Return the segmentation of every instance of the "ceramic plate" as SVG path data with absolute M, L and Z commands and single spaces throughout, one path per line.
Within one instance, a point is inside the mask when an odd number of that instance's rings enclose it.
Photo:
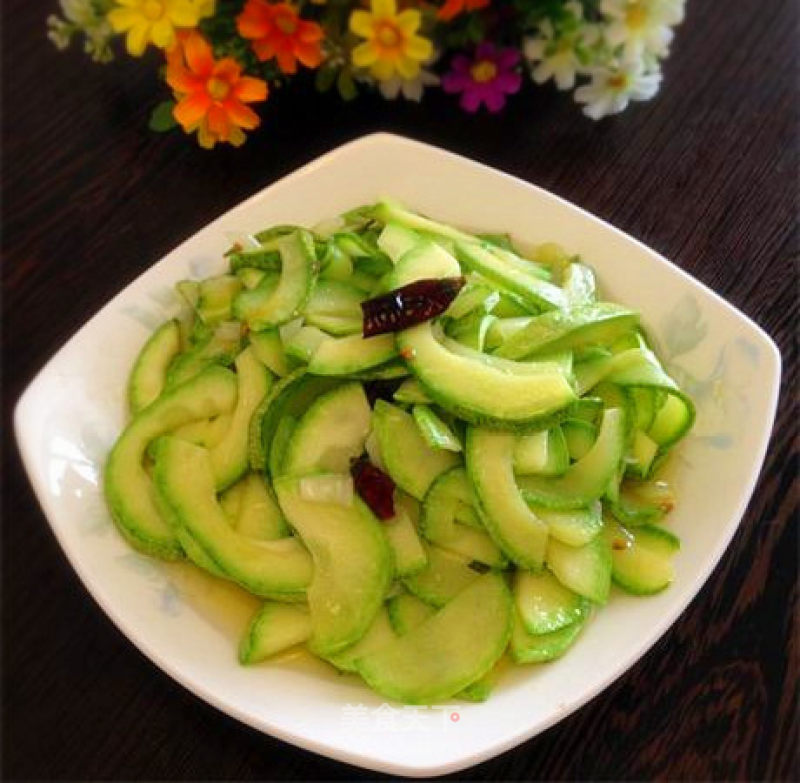
M 352 142 L 322 157 L 245 201 L 180 245 L 107 304 L 51 360 L 26 390 L 15 411 L 16 434 L 29 477 L 56 537 L 89 592 L 127 637 L 166 673 L 218 709 L 270 735 L 318 753 L 370 769 L 412 776 L 436 775 L 462 769 L 516 746 L 573 712 L 624 673 L 666 631 L 700 589 L 730 541 L 753 490 L 763 460 L 775 414 L 781 362 L 773 342 L 745 316 L 654 251 L 570 203 L 525 182 L 441 150 L 382 133 Z M 152 329 L 178 310 L 172 287 L 177 280 L 220 273 L 230 232 L 252 231 L 277 223 L 312 224 L 388 194 L 435 218 L 474 229 L 509 232 L 523 244 L 555 240 L 596 267 L 605 296 L 640 310 L 669 371 L 698 404 L 698 424 L 673 458 L 672 475 L 680 503 L 668 522 L 683 540 L 674 586 L 653 598 L 637 599 L 615 592 L 607 608 L 597 614 L 572 650 L 558 662 L 509 670 L 486 704 L 451 703 L 416 709 L 387 704 L 352 677 L 344 677 L 299 655 L 253 668 L 239 667 L 235 654 L 236 639 L 252 606 L 238 591 L 192 575 L 186 566 L 169 566 L 139 555 L 125 544 L 110 521 L 99 486 L 104 457 L 125 422 L 125 385 L 132 360 Z

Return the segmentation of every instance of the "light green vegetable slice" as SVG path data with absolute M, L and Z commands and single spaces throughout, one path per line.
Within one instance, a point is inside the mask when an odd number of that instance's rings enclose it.
M 308 371 L 315 375 L 336 376 L 351 375 L 375 368 L 388 362 L 397 355 L 393 335 L 381 335 L 365 339 L 359 334 L 342 337 L 325 337 L 313 352 L 309 361 Z
M 363 454 L 365 440 L 370 430 L 372 413 L 361 383 L 351 382 L 334 389 L 317 398 L 302 417 L 295 428 L 287 448 L 283 472 L 290 475 L 299 475 L 316 472 L 347 473 L 350 469 L 351 460 Z
M 462 446 L 457 437 L 450 428 L 429 406 L 422 404 L 415 404 L 412 410 L 413 417 L 423 438 L 430 447 L 455 452 L 462 452 Z
M 518 360 L 545 351 L 572 350 L 599 343 L 610 343 L 636 328 L 639 320 L 638 313 L 613 303 L 599 303 L 568 310 L 552 310 L 532 319 L 529 323 L 506 340 L 495 353 L 499 356 Z
M 503 653 L 510 637 L 512 618 L 512 602 L 503 577 L 489 572 L 478 579 L 432 617 L 386 646 L 357 660 L 357 670 L 369 685 L 384 696 L 413 704 L 434 704 L 449 698 L 488 673 Z M 473 631 L 476 627 L 482 629 L 478 635 Z
M 206 450 L 176 438 L 165 436 L 159 440 L 153 479 L 164 503 L 170 508 L 174 521 L 188 533 L 209 560 L 227 577 L 256 595 L 292 600 L 297 592 L 305 589 L 312 579 L 312 562 L 306 549 L 293 537 L 269 541 L 259 541 L 239 534 L 233 530 L 217 500 L 211 463 Z
M 342 671 L 351 672 L 356 672 L 356 660 L 382 649 L 395 640 L 397 635 L 393 628 L 386 607 L 381 607 L 365 634 L 354 644 L 341 651 L 328 657 L 329 662 Z
M 233 313 L 236 318 L 247 323 L 251 330 L 258 331 L 283 324 L 296 317 L 309 299 L 318 274 L 319 268 L 311 235 L 306 231 L 300 229 L 275 239 L 275 247 L 281 256 L 281 275 L 276 287 L 268 277 L 255 289 L 241 291 L 233 301 Z
M 471 568 L 467 559 L 461 556 L 432 545 L 423 545 L 426 553 L 427 561 L 426 566 L 418 572 L 402 580 L 405 587 L 422 601 L 435 607 L 442 607 L 478 578 L 479 572 Z
M 166 383 L 166 376 L 169 365 L 180 350 L 180 332 L 177 320 L 170 320 L 161 325 L 147 341 L 138 355 L 129 379 L 128 388 L 128 397 L 130 410 L 134 415 L 151 403 L 160 395 Z
M 494 540 L 509 559 L 522 568 L 538 570 L 543 566 L 548 537 L 548 529 L 545 523 L 534 514 L 525 502 L 516 483 L 513 468 L 514 435 L 510 433 L 479 428 L 468 428 L 466 451 L 467 471 L 478 499 L 479 509 L 486 528 Z
M 527 632 L 521 619 L 516 616 L 510 644 L 511 658 L 518 664 L 542 663 L 556 659 L 564 655 L 576 640 L 584 626 L 588 610 L 586 616 L 553 632 L 541 634 L 531 634 Z
M 373 424 L 378 440 L 382 457 L 388 473 L 398 486 L 413 497 L 422 500 L 431 484 L 440 474 L 458 464 L 458 458 L 451 452 L 431 448 L 422 437 L 412 416 L 398 408 L 382 400 L 377 400 L 373 412 Z
M 419 515 L 419 504 L 415 499 L 398 491 L 395 497 L 395 516 L 391 519 L 383 522 L 383 529 L 393 553 L 395 576 L 401 578 L 413 575 L 424 569 L 427 563 L 427 555 L 417 531 Z
M 194 420 L 206 419 L 231 410 L 236 400 L 237 387 L 235 374 L 219 367 L 210 367 L 185 384 L 163 394 L 136 417 L 121 434 L 109 456 L 104 473 L 104 490 L 112 515 L 120 530 L 135 547 L 149 554 L 168 559 L 182 557 L 182 549 L 173 531 L 160 513 L 155 501 L 152 482 L 143 465 L 145 451 L 150 443 L 160 436 Z
M 605 411 L 598 436 L 591 449 L 582 459 L 570 466 L 562 476 L 551 478 L 535 476 L 519 477 L 519 485 L 527 501 L 549 507 L 567 509 L 585 506 L 602 496 L 619 467 L 624 453 L 625 417 L 622 409 L 612 408 Z
M 309 643 L 310 649 L 324 657 L 338 653 L 359 640 L 366 633 L 382 604 L 393 574 L 391 552 L 380 525 L 366 505 L 356 498 L 350 506 L 316 502 L 304 499 L 301 489 L 301 478 L 283 477 L 274 480 L 274 488 L 282 510 L 309 550 L 314 562 L 313 575 L 307 593 L 313 631 Z
M 397 337 L 398 349 L 427 394 L 445 409 L 465 420 L 474 423 L 492 423 L 500 425 L 533 424 L 566 407 L 576 398 L 562 365 L 553 362 L 531 363 L 506 363 L 462 346 L 458 349 L 437 337 L 428 321 L 399 333 Z
M 289 371 L 284 348 L 277 329 L 269 329 L 259 332 L 251 332 L 249 336 L 250 343 L 257 358 L 273 373 L 281 378 L 286 376 Z
M 570 547 L 551 536 L 548 543 L 546 561 L 548 567 L 562 585 L 597 604 L 605 604 L 608 598 L 611 581 L 611 548 L 606 538 L 598 535 L 591 542 L 579 547 Z
M 436 609 L 410 593 L 401 593 L 388 599 L 387 604 L 388 616 L 395 633 L 399 636 L 404 635 L 418 626 L 435 614 Z
M 258 360 L 252 350 L 248 348 L 237 357 L 235 364 L 237 371 L 237 401 L 231 417 L 230 426 L 224 437 L 210 449 L 210 458 L 216 482 L 217 490 L 221 491 L 230 486 L 245 474 L 249 468 L 248 457 L 248 445 L 250 421 L 255 411 L 266 396 L 272 384 L 272 376 Z
M 461 468 L 455 468 L 439 476 L 429 488 L 424 501 L 420 527 L 424 535 L 430 542 L 473 561 L 477 561 L 492 567 L 503 568 L 507 562 L 495 543 L 485 531 L 458 523 L 456 516 L 462 506 L 474 507 L 476 500 L 465 471 Z
M 612 562 L 612 575 L 614 583 L 630 593 L 637 595 L 652 595 L 665 589 L 674 579 L 674 558 L 680 548 L 680 540 L 672 533 L 656 525 L 644 525 L 628 530 L 613 521 L 608 521 L 604 535 L 610 546 Z
M 311 623 L 308 609 L 301 605 L 293 605 L 268 601 L 255 613 L 239 644 L 239 661 L 243 664 L 254 664 L 307 641 L 311 633 Z
M 588 543 L 596 537 L 603 529 L 602 507 L 600 501 L 596 501 L 585 508 L 580 509 L 560 510 L 550 509 L 540 506 L 532 506 L 532 510 L 547 526 L 551 536 L 565 544 L 578 547 Z
M 531 634 L 543 634 L 550 633 L 578 621 L 584 616 L 586 609 L 586 599 L 566 588 L 547 570 L 535 574 L 531 572 L 521 570 L 516 573 L 514 584 L 514 594 L 516 607 L 525 630 Z

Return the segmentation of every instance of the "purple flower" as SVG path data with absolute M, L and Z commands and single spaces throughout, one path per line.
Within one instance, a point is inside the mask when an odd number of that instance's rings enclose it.
M 493 113 L 499 112 L 505 105 L 507 95 L 519 92 L 521 85 L 521 76 L 514 70 L 520 60 L 520 53 L 514 48 L 498 48 L 492 43 L 484 42 L 479 44 L 472 59 L 464 55 L 458 55 L 453 58 L 450 72 L 444 75 L 442 82 L 443 89 L 449 94 L 461 93 L 460 106 L 467 111 L 474 114 L 483 103 Z

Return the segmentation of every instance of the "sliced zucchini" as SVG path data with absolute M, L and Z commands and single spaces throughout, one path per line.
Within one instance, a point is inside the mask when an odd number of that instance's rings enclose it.
M 320 280 L 316 285 L 304 309 L 304 316 L 307 323 L 335 335 L 357 334 L 361 332 L 363 319 L 360 303 L 364 295 L 359 289 L 342 282 L 330 280 Z
M 510 638 L 512 619 L 512 602 L 503 577 L 492 572 L 480 577 L 446 606 L 420 625 L 379 650 L 366 655 L 356 661 L 356 668 L 366 682 L 380 694 L 403 702 L 417 704 L 434 704 L 451 697 L 489 672 L 503 653 Z M 480 634 L 475 633 L 475 628 L 480 628 Z
M 165 389 L 173 388 L 191 379 L 207 368 L 213 365 L 230 366 L 241 349 L 241 335 L 239 325 L 234 322 L 225 322 L 212 329 L 205 330 L 200 338 L 187 350 L 175 356 L 167 371 Z
M 330 337 L 324 332 L 315 326 L 302 326 L 286 339 L 284 345 L 284 349 L 287 357 L 301 363 L 307 364 L 320 346 Z
M 522 475 L 558 476 L 564 474 L 569 466 L 569 451 L 564 434 L 560 425 L 534 433 L 519 435 L 515 441 L 513 462 L 515 474 Z
M 402 287 L 418 280 L 435 278 L 456 277 L 462 275 L 458 260 L 439 245 L 429 241 L 421 241 L 405 253 L 396 263 L 395 267 L 382 281 L 382 288 L 387 291 Z
M 326 337 L 319 345 L 310 358 L 308 369 L 310 374 L 328 376 L 340 376 L 363 372 L 377 367 L 393 359 L 397 354 L 393 335 L 381 335 L 364 339 L 360 334 L 343 337 Z
M 405 635 L 431 617 L 436 612 L 435 608 L 409 593 L 401 593 L 388 599 L 387 604 L 388 615 L 393 629 L 398 636 Z
M 206 448 L 211 448 L 217 445 L 226 435 L 230 429 L 233 414 L 222 414 L 210 419 L 191 422 L 175 429 L 170 434 Z
M 680 539 L 669 531 L 656 525 L 643 525 L 630 530 L 624 528 L 616 522 L 608 521 L 604 535 L 610 544 L 612 563 L 612 576 L 614 583 L 628 592 L 637 595 L 652 595 L 665 589 L 674 580 L 674 558 L 680 548 Z
M 384 523 L 383 529 L 393 553 L 395 576 L 401 578 L 413 575 L 421 571 L 427 565 L 427 555 L 417 531 L 417 527 L 419 515 L 419 505 L 417 501 L 409 496 L 398 492 L 395 501 L 395 516 Z
M 458 458 L 451 452 L 433 449 L 423 439 L 412 416 L 398 408 L 380 399 L 376 401 L 373 416 L 373 426 L 377 436 L 383 460 L 390 476 L 400 488 L 419 500 L 423 499 L 428 489 L 437 476 L 458 464 Z
M 317 397 L 333 388 L 340 383 L 339 379 L 319 377 L 306 374 L 303 369 L 295 371 L 276 384 L 251 418 L 250 437 L 250 462 L 253 470 L 263 470 L 268 467 L 269 458 L 279 423 L 288 416 L 299 418 Z
M 432 545 L 424 545 L 427 558 L 427 565 L 417 573 L 403 579 L 403 583 L 410 592 L 424 602 L 435 607 L 442 607 L 478 578 L 479 573 L 471 568 L 467 559 Z
M 189 307 L 194 311 L 196 307 L 199 296 L 199 282 L 194 280 L 183 280 L 175 283 L 175 290 Z
M 522 297 L 527 304 L 548 309 L 563 309 L 566 305 L 566 297 L 561 288 L 541 279 L 523 266 L 512 262 L 508 256 L 502 257 L 476 242 L 456 242 L 456 252 L 458 260 L 467 268 L 474 271 L 503 288 Z
M 458 523 L 455 517 L 460 505 L 474 507 L 476 500 L 465 471 L 461 468 L 454 468 L 438 477 L 433 483 L 426 494 L 421 517 L 421 531 L 428 541 L 472 561 L 477 561 L 492 567 L 502 568 L 507 564 L 502 553 L 487 533 Z
M 491 423 L 499 426 L 532 425 L 569 405 L 576 398 L 562 365 L 553 362 L 529 363 L 504 362 L 461 346 L 457 348 L 445 340 L 438 339 L 429 321 L 398 333 L 397 339 L 398 349 L 427 394 L 444 408 L 470 423 Z
M 278 476 L 283 474 L 288 448 L 298 423 L 296 417 L 286 414 L 278 423 L 270 449 L 268 465 L 268 472 L 273 479 Z
M 254 594 L 267 597 L 291 599 L 311 582 L 313 569 L 311 557 L 299 541 L 293 537 L 269 541 L 261 541 L 246 537 L 233 530 L 217 500 L 211 463 L 206 450 L 174 437 L 164 436 L 158 443 L 154 474 L 154 481 L 164 503 L 169 506 L 176 522 L 187 531 L 207 557 L 229 578 Z
M 307 641 L 311 633 L 311 621 L 307 607 L 303 606 L 267 601 L 253 616 L 240 642 L 238 655 L 240 663 L 247 665 L 257 663 Z
M 657 522 L 674 508 L 675 502 L 675 493 L 666 481 L 648 481 L 644 482 L 626 481 L 621 486 L 619 496 L 616 502 L 609 504 L 612 513 L 620 523 L 627 527 L 633 527 L 647 523 L 653 523 Z
M 281 253 L 271 244 L 265 247 L 250 247 L 246 249 L 234 250 L 228 254 L 231 272 L 237 273 L 244 269 L 255 269 L 269 273 L 280 273 L 282 265 Z
M 287 448 L 283 472 L 289 475 L 297 475 L 316 472 L 347 473 L 352 459 L 362 454 L 371 423 L 371 410 L 361 383 L 351 382 L 334 389 L 317 398 L 298 422 Z
M 274 487 L 281 507 L 286 517 L 308 548 L 314 561 L 313 578 L 307 592 L 313 632 L 308 646 L 323 658 L 337 653 L 358 641 L 368 630 L 382 604 L 393 574 L 391 552 L 380 525 L 366 505 L 357 498 L 348 506 L 305 500 L 301 494 L 300 479 L 289 477 L 275 479 Z
M 546 561 L 548 567 L 562 585 L 597 604 L 606 604 L 610 589 L 612 568 L 611 548 L 606 538 L 598 536 L 587 544 L 580 547 L 571 547 L 551 537 L 548 543 Z
M 396 639 L 397 635 L 390 621 L 386 607 L 381 607 L 364 635 L 356 642 L 345 649 L 328 657 L 327 660 L 342 671 L 351 672 L 356 672 L 355 660 L 381 649 Z
M 456 452 L 462 451 L 462 446 L 457 437 L 450 428 L 429 406 L 422 404 L 415 404 L 412 410 L 413 417 L 425 442 L 432 448 Z
M 600 501 L 596 501 L 583 509 L 559 510 L 550 509 L 539 506 L 533 506 L 532 510 L 547 526 L 551 536 L 564 544 L 577 547 L 589 543 L 602 531 L 603 527 L 602 507 Z
M 240 280 L 243 287 L 249 290 L 256 288 L 266 278 L 269 273 L 261 269 L 250 267 L 242 267 L 236 271 L 236 277 Z
M 374 218 L 385 223 L 396 223 L 403 227 L 413 231 L 432 235 L 453 241 L 477 241 L 474 236 L 446 224 L 435 221 L 410 211 L 398 202 L 392 199 L 383 199 L 372 208 Z
M 250 421 L 255 411 L 267 395 L 272 384 L 272 376 L 255 356 L 254 352 L 248 347 L 235 360 L 238 381 L 237 402 L 231 418 L 230 428 L 226 434 L 209 452 L 218 492 L 223 490 L 239 480 L 249 470 L 248 453 L 248 445 Z
M 180 558 L 182 550 L 172 529 L 159 512 L 155 502 L 152 482 L 143 465 L 143 460 L 148 444 L 163 434 L 194 420 L 205 419 L 232 410 L 236 399 L 236 375 L 221 367 L 210 367 L 185 384 L 164 392 L 159 398 L 136 416 L 119 437 L 109 456 L 104 475 L 105 494 L 113 517 L 122 533 L 137 548 L 149 554 L 168 559 Z
M 446 311 L 446 316 L 453 319 L 460 319 L 472 313 L 479 311 L 484 314 L 490 313 L 500 300 L 500 294 L 479 278 L 472 277 L 461 290 Z
M 238 277 L 229 275 L 222 276 L 207 278 L 199 283 L 198 297 L 196 305 L 196 312 L 205 324 L 212 326 L 232 319 L 232 302 L 242 288 L 242 282 Z
M 424 391 L 416 378 L 409 378 L 403 382 L 393 395 L 394 400 L 401 403 L 408 404 L 428 404 L 432 402 L 430 398 Z
M 625 460 L 625 473 L 643 479 L 648 478 L 659 450 L 658 444 L 645 433 L 637 429 L 633 435 L 633 440 Z
M 582 459 L 591 449 L 597 437 L 597 429 L 594 425 L 587 421 L 570 419 L 566 421 L 562 422 L 561 426 L 570 459 L 576 461 Z
M 238 510 L 235 516 L 235 530 L 242 535 L 261 540 L 273 540 L 287 536 L 290 532 L 279 506 L 267 487 L 261 475 L 251 473 L 235 486 L 241 487 Z
M 541 663 L 557 659 L 563 655 L 574 643 L 584 626 L 589 613 L 587 608 L 583 617 L 570 624 L 550 633 L 538 634 L 530 634 L 525 628 L 522 620 L 516 617 L 510 644 L 511 657 L 517 664 Z
M 449 324 L 447 330 L 448 336 L 467 347 L 479 352 L 484 352 L 488 332 L 493 322 L 497 320 L 494 316 L 477 311 Z
M 573 350 L 600 343 L 609 343 L 634 330 L 639 323 L 639 314 L 622 306 L 611 303 L 599 303 L 568 310 L 554 310 L 535 317 L 524 327 L 508 338 L 496 352 L 498 356 L 519 360 L 546 351 Z
M 249 341 L 256 356 L 271 372 L 280 377 L 285 377 L 289 371 L 283 346 L 278 329 L 270 329 L 259 332 L 250 332 Z
M 281 257 L 281 275 L 277 286 L 267 279 L 255 289 L 240 292 L 233 302 L 234 317 L 246 322 L 251 330 L 258 331 L 286 323 L 299 314 L 311 295 L 319 270 L 312 236 L 306 231 L 299 229 L 274 240 Z
M 580 460 L 571 465 L 561 477 L 524 476 L 519 478 L 519 485 L 525 498 L 529 502 L 552 508 L 568 509 L 586 506 L 603 495 L 613 477 L 617 474 L 624 452 L 625 428 L 625 415 L 621 409 L 611 408 L 605 410 L 597 438 L 589 452 Z
M 587 600 L 566 588 L 547 569 L 537 574 L 521 570 L 516 573 L 513 592 L 519 617 L 526 631 L 531 634 L 543 634 L 550 633 L 578 621 L 585 615 Z
M 548 529 L 546 524 L 536 516 L 526 504 L 517 486 L 513 471 L 514 435 L 506 432 L 470 427 L 467 434 L 466 453 L 467 471 L 477 497 L 480 513 L 487 530 L 506 556 L 522 568 L 538 570 L 543 566 L 548 538 Z
M 376 241 L 378 246 L 396 265 L 402 257 L 407 252 L 420 243 L 421 239 L 419 234 L 397 223 L 387 223 Z
M 574 308 L 592 304 L 596 301 L 596 281 L 594 273 L 591 267 L 576 261 L 566 267 L 563 274 L 562 285 L 570 308 Z
M 138 355 L 130 375 L 128 386 L 128 397 L 131 414 L 136 414 L 156 399 L 164 389 L 168 367 L 180 350 L 181 342 L 178 321 L 173 319 L 162 324 L 149 338 Z

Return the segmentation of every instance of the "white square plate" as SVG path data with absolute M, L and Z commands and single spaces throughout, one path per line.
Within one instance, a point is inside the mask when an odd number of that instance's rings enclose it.
M 600 220 L 542 189 L 441 150 L 384 133 L 352 142 L 316 160 L 232 209 L 171 252 L 112 300 L 69 341 L 36 377 L 16 406 L 15 430 L 29 478 L 56 536 L 83 583 L 112 620 L 160 668 L 207 702 L 259 730 L 317 753 L 371 769 L 412 776 L 436 775 L 463 769 L 524 742 L 581 706 L 627 670 L 672 624 L 707 579 L 740 522 L 762 464 L 775 413 L 780 375 L 780 356 L 769 337 L 741 313 L 653 251 Z M 119 537 L 104 506 L 99 478 L 105 455 L 125 420 L 125 384 L 133 358 L 150 331 L 177 309 L 171 286 L 181 278 L 206 276 L 221 270 L 230 232 L 252 231 L 277 223 L 312 224 L 383 195 L 392 195 L 417 210 L 464 227 L 511 234 L 523 244 L 554 240 L 594 265 L 607 297 L 639 309 L 667 367 L 698 404 L 698 424 L 672 460 L 679 504 L 668 523 L 683 539 L 674 586 L 653 598 L 639 599 L 616 593 L 607 608 L 597 614 L 573 649 L 559 662 L 510 670 L 486 704 L 439 705 L 430 709 L 405 709 L 385 704 L 356 679 L 298 659 L 246 669 L 236 663 L 235 643 L 247 609 L 236 603 L 220 609 L 220 591 L 186 577 L 185 571 L 137 555 Z

